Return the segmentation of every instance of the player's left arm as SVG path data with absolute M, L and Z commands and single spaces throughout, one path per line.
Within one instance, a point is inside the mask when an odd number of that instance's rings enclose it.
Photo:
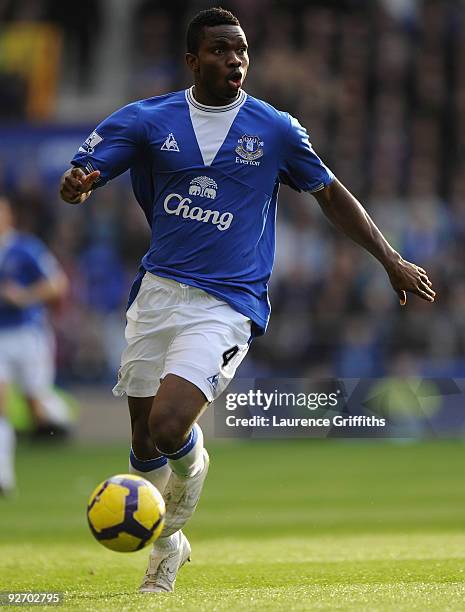
M 432 288 L 432 284 L 423 268 L 403 259 L 401 255 L 391 246 L 360 203 L 344 186 L 339 180 L 335 179 L 324 188 L 313 193 L 326 217 L 341 231 L 372 254 L 384 266 L 392 286 L 399 296 L 401 305 L 405 305 L 407 300 L 406 292 L 414 293 L 426 301 L 433 302 L 436 294 Z
M 28 253 L 23 265 L 28 265 L 31 272 L 32 280 L 25 284 L 19 283 L 12 280 L 7 280 L 0 284 L 0 298 L 18 308 L 26 308 L 33 305 L 40 304 L 49 304 L 57 301 L 65 295 L 68 289 L 68 280 L 60 265 L 54 256 L 49 251 L 44 248 L 40 248 L 34 253 Z
M 46 304 L 54 302 L 61 298 L 66 292 L 68 286 L 68 282 L 64 274 L 60 273 L 50 278 L 44 279 L 36 282 L 28 286 L 24 286 L 14 282 L 7 282 L 0 287 L 0 294 L 3 299 L 18 308 L 25 308 L 32 305 L 39 304 Z

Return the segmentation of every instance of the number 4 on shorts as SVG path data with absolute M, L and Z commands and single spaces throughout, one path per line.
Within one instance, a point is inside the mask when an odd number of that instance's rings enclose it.
M 222 367 L 226 367 L 231 360 L 239 351 L 239 347 L 236 345 L 226 350 L 222 355 L 223 359 Z

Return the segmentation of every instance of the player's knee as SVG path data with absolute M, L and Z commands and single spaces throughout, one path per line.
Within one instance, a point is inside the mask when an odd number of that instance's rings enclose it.
M 180 427 L 178 422 L 168 421 L 155 427 L 152 434 L 152 439 L 156 447 L 160 452 L 169 454 L 174 453 L 183 445 L 188 433 L 185 429 Z
M 153 442 L 156 447 L 160 452 L 173 453 L 177 451 L 183 444 L 189 432 L 189 428 L 174 410 L 168 410 L 160 408 L 152 413 L 149 421 L 150 429 L 150 435 Z
M 141 460 L 149 460 L 157 457 L 158 453 L 152 440 L 151 439 L 148 421 L 153 401 L 153 398 L 147 398 L 129 397 L 129 407 L 131 420 L 132 434 L 132 449 L 136 457 Z
M 144 431 L 134 430 L 132 437 L 132 449 L 136 457 L 141 460 L 147 460 L 152 459 L 158 455 L 157 450 L 150 436 L 148 431 Z

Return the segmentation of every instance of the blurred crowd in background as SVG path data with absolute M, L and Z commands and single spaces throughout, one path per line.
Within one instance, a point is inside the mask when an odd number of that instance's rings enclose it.
M 295 115 L 307 128 L 316 150 L 338 177 L 358 197 L 397 250 L 427 270 L 439 297 L 433 306 L 410 295 L 407 307 L 402 309 L 381 266 L 327 223 L 313 197 L 283 188 L 280 196 L 276 263 L 270 287 L 273 312 L 267 336 L 255 341 L 240 373 L 245 376 L 366 377 L 392 374 L 465 377 L 465 54 L 465 2 L 461 0 L 358 0 L 314 2 L 304 1 L 239 0 L 220 3 L 237 14 L 249 38 L 251 65 L 245 91 Z M 108 113 L 127 102 L 181 88 L 191 84 L 183 59 L 185 26 L 194 13 L 215 3 L 174 0 L 82 0 L 76 4 L 46 0 L 0 0 L 0 188 L 14 201 L 19 227 L 39 235 L 58 256 L 69 276 L 72 291 L 52 314 L 58 338 L 58 369 L 61 382 L 109 382 L 114 378 L 123 344 L 124 313 L 129 285 L 149 242 L 148 229 L 124 177 L 98 191 L 84 207 L 67 206 L 58 198 L 58 177 L 67 167 L 75 147 L 53 148 L 55 176 L 17 158 L 14 147 L 1 148 L 2 133 L 13 140 L 15 127 L 40 126 L 41 145 L 47 141 L 47 126 L 82 126 L 82 139 Z M 37 66 L 23 51 L 36 48 Z M 40 64 L 40 52 L 48 59 Z

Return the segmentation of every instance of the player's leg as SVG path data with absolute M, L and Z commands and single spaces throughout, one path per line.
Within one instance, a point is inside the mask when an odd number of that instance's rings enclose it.
M 150 437 L 148 421 L 154 398 L 158 390 L 166 351 L 174 335 L 173 320 L 170 316 L 173 306 L 170 294 L 165 290 L 160 289 L 154 277 L 148 274 L 139 274 L 135 281 L 131 290 L 131 304 L 126 313 L 127 321 L 125 332 L 127 345 L 122 355 L 118 381 L 113 390 L 115 396 L 127 395 L 131 422 L 132 433 L 129 466 L 130 472 L 141 476 L 152 482 L 162 494 L 171 472 L 166 458 L 161 456 Z
M 52 389 L 54 374 L 53 353 L 50 343 L 50 338 L 48 330 L 34 325 L 22 326 L 20 333 L 21 341 L 21 348 L 18 348 L 15 360 L 17 375 L 16 380 L 25 398 L 37 433 L 49 435 L 54 431 L 54 421 L 49 417 L 45 402 L 46 398 L 52 393 Z
M 130 397 L 134 437 L 133 455 L 142 462 L 158 458 L 158 454 L 151 457 L 152 449 L 150 441 L 157 447 L 160 453 L 169 455 L 167 466 L 172 467 L 165 493 L 167 504 L 166 531 L 155 544 L 150 559 L 148 574 L 153 576 L 159 568 L 160 590 L 172 590 L 177 569 L 187 558 L 190 548 L 180 529 L 192 515 L 198 500 L 208 467 L 208 456 L 203 449 L 203 437 L 198 426 L 193 425 L 206 402 L 210 402 L 222 392 L 247 351 L 250 334 L 250 321 L 223 302 L 199 290 L 146 273 L 142 280 L 136 281 L 131 292 L 133 299 L 127 314 L 126 338 L 128 345 L 123 353 L 118 382 L 113 391 L 115 395 L 125 394 Z M 160 578 L 165 569 L 168 584 Z M 158 394 L 161 378 L 164 386 Z M 145 464 L 136 462 L 139 469 Z M 150 397 L 155 397 L 152 408 Z
M 38 398 L 41 407 L 43 419 L 43 432 L 48 433 L 53 432 L 54 436 L 62 438 L 68 436 L 72 432 L 73 424 L 72 412 L 68 404 L 56 391 L 51 383 L 48 387 Z
M 128 397 L 128 403 L 131 421 L 132 437 L 132 447 L 131 445 L 129 468 L 130 472 L 145 478 L 154 484 L 161 493 L 163 493 L 171 473 L 167 458 L 162 455 L 157 449 L 150 435 L 148 422 L 154 399 L 154 396 L 148 397 Z
M 39 430 L 47 424 L 47 421 L 42 403 L 38 395 L 36 395 L 35 390 L 29 389 L 23 393 L 35 428 Z
M 6 412 L 7 385 L 0 380 L 0 495 L 9 493 L 14 489 L 15 483 L 14 459 L 15 449 L 15 432 L 7 417 Z
M 6 494 L 13 490 L 15 486 L 15 471 L 14 466 L 15 446 L 16 438 L 14 429 L 8 419 L 7 412 L 7 399 L 8 385 L 14 381 L 15 372 L 14 363 L 14 357 L 17 340 L 15 332 L 5 331 L 1 331 L 0 334 L 0 494 Z
M 38 330 L 39 334 L 37 341 L 40 346 L 43 390 L 38 398 L 41 404 L 44 418 L 48 424 L 49 429 L 53 430 L 54 434 L 64 436 L 71 432 L 73 425 L 72 413 L 68 404 L 56 391 L 54 387 L 56 376 L 56 368 L 55 364 L 56 354 L 56 344 L 53 330 L 47 327 Z
M 195 511 L 208 470 L 208 455 L 205 450 L 202 430 L 196 422 L 207 405 L 207 400 L 203 392 L 191 382 L 177 375 L 166 374 L 154 400 L 149 419 L 149 429 L 151 438 L 160 453 L 167 457 L 171 472 L 165 491 L 166 513 L 165 526 L 161 538 L 162 542 L 184 526 Z
M 202 466 L 203 435 L 198 425 L 193 427 L 207 405 L 208 401 L 204 394 L 195 384 L 177 375 L 168 373 L 163 379 L 156 395 L 150 412 L 148 424 L 150 437 L 158 451 L 168 458 L 172 470 L 180 476 L 186 477 L 193 476 Z
M 207 399 L 197 386 L 181 377 L 171 374 L 166 374 L 154 399 L 148 421 L 150 437 L 157 449 L 167 457 L 171 472 L 164 494 L 166 508 L 165 527 L 160 538 L 155 543 L 149 559 L 149 565 L 140 589 L 141 592 L 168 592 L 173 591 L 177 572 L 190 556 L 190 546 L 181 529 L 193 514 L 197 505 L 208 470 L 208 455 L 203 445 L 203 435 L 201 429 L 196 422 L 207 403 Z
M 167 510 L 165 528 L 160 539 L 154 545 L 141 591 L 145 592 L 172 591 L 177 570 L 189 556 L 190 546 L 181 530 L 192 515 L 198 503 L 208 469 L 208 455 L 203 448 L 203 435 L 195 422 L 208 402 L 212 401 L 221 394 L 232 379 L 238 366 L 248 351 L 250 336 L 250 320 L 234 310 L 228 305 L 199 290 L 188 288 L 186 292 L 186 306 L 177 313 L 181 329 L 171 343 L 166 354 L 162 385 L 155 399 L 149 422 L 151 436 L 160 451 L 167 456 L 172 472 L 165 491 Z

